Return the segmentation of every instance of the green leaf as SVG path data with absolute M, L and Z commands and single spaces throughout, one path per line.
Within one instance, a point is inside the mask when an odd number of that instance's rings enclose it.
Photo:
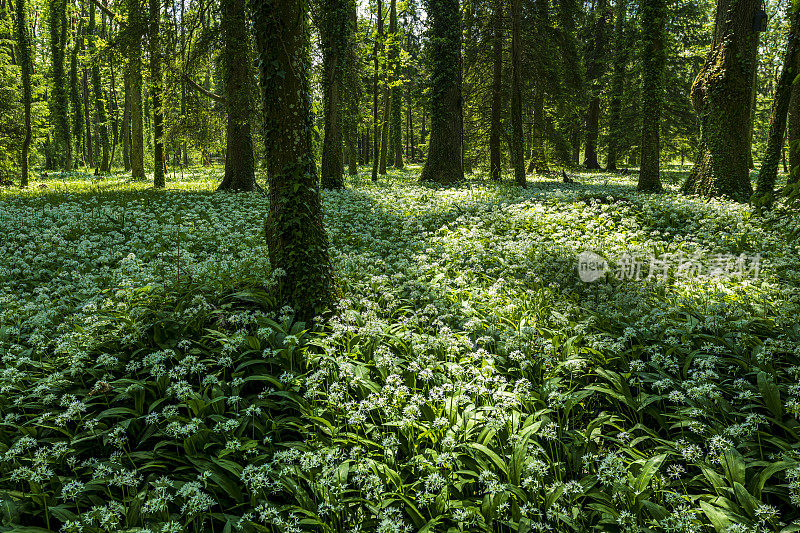
M 765 372 L 760 371 L 757 378 L 759 390 L 764 400 L 766 406 L 776 418 L 780 419 L 783 415 L 782 406 L 780 395 L 780 390 L 771 376 Z

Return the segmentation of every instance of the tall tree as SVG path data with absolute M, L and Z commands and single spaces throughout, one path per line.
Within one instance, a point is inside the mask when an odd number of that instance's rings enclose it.
M 796 183 L 800 182 L 800 88 L 800 82 L 794 82 L 791 93 L 787 129 L 789 149 L 789 168 L 790 174 L 788 180 L 789 183 Z
M 462 114 L 462 105 L 461 29 L 459 5 L 459 0 L 428 0 L 428 12 L 431 28 L 430 53 L 431 59 L 430 90 L 431 112 L 431 125 L 428 155 L 420 180 L 444 184 L 452 184 L 464 179 L 461 148 L 463 119 Z
M 97 125 L 97 130 L 102 156 L 100 167 L 101 172 L 106 172 L 110 171 L 110 142 L 108 132 L 106 107 L 100 70 L 100 64 L 98 54 L 95 15 L 96 10 L 94 4 L 89 4 L 89 26 L 88 30 L 89 48 L 92 58 L 91 75 L 95 102 L 95 109 Z
M 249 60 L 249 34 L 246 0 L 221 0 L 221 26 L 223 33 L 222 61 L 224 70 L 227 118 L 225 162 L 225 174 L 218 190 L 251 191 L 255 189 L 255 164 L 250 119 L 252 107 Z
M 402 37 L 398 30 L 398 23 L 397 0 L 391 0 L 390 7 L 390 46 L 388 52 L 389 67 L 392 78 L 390 103 L 391 107 L 390 116 L 390 159 L 394 168 L 401 170 L 404 166 L 403 157 L 402 134 L 402 85 L 400 79 L 400 53 L 402 41 Z
M 793 85 L 800 69 L 800 9 L 795 2 L 791 11 L 787 39 L 787 44 L 781 74 L 776 87 L 770 122 L 767 147 L 764 154 L 758 177 L 756 190 L 752 200 L 753 204 L 760 207 L 771 207 L 774 199 L 774 190 L 777 177 L 779 163 L 784 144 L 787 120 Z
M 324 137 L 322 155 L 321 177 L 322 187 L 330 189 L 339 189 L 344 187 L 343 175 L 344 171 L 343 148 L 343 111 L 344 78 L 351 27 L 350 8 L 351 0 L 320 0 L 320 21 L 319 26 L 323 59 L 324 121 Z
M 642 54 L 643 67 L 642 78 L 642 97 L 641 101 L 642 117 L 641 162 L 638 186 L 638 191 L 659 192 L 663 189 L 660 178 L 660 144 L 661 112 L 663 104 L 665 52 L 664 48 L 665 10 L 664 0 L 642 0 L 641 7 L 643 49 Z
M 629 45 L 627 41 L 627 0 L 616 0 L 614 11 L 613 66 L 611 82 L 611 93 L 609 107 L 609 125 L 608 148 L 606 167 L 608 171 L 616 171 L 624 125 L 622 119 L 622 98 L 625 88 Z
M 599 170 L 600 166 L 598 161 L 597 146 L 599 135 L 601 108 L 601 94 L 602 88 L 601 81 L 606 68 L 607 20 L 607 0 L 598 0 L 594 13 L 594 22 L 587 52 L 587 77 L 592 83 L 586 122 L 586 141 L 584 163 L 584 167 L 591 170 Z
M 358 147 L 360 113 L 359 109 L 362 95 L 362 84 L 360 76 L 361 66 L 361 59 L 357 34 L 357 23 L 358 19 L 357 4 L 354 0 L 348 0 L 349 8 L 350 29 L 347 47 L 345 74 L 346 82 L 344 87 L 346 104 L 344 127 L 348 155 L 349 175 L 357 175 L 360 151 Z M 365 148 L 369 148 L 367 142 Z
M 126 85 L 129 89 L 130 121 L 130 162 L 132 179 L 145 179 L 144 162 L 144 137 L 142 99 L 142 42 L 143 24 L 140 0 L 125 0 L 128 13 L 128 22 L 126 26 L 125 48 L 128 61 L 126 66 L 125 75 L 127 79 Z
M 50 5 L 49 21 L 53 85 L 52 96 L 49 100 L 50 113 L 53 129 L 52 161 L 54 167 L 66 170 L 72 170 L 72 148 L 69 111 L 69 102 L 68 81 L 65 76 L 65 54 L 67 47 L 68 26 L 67 21 L 67 0 L 54 0 Z
M 31 115 L 32 87 L 31 83 L 32 69 L 31 41 L 28 27 L 26 5 L 25 0 L 16 0 L 16 20 L 15 29 L 23 89 L 24 121 L 24 128 L 25 134 L 21 148 L 20 163 L 20 187 L 27 187 L 29 180 L 29 164 L 28 159 L 32 136 Z
M 269 212 L 265 227 L 271 266 L 286 273 L 279 278 L 278 291 L 285 302 L 291 305 L 301 320 L 311 319 L 335 302 L 335 285 L 328 249 L 328 238 L 323 226 L 323 216 L 313 148 L 313 120 L 310 101 L 307 8 L 306 0 L 253 0 L 254 26 L 260 58 L 260 76 L 264 107 L 264 124 L 265 158 L 269 184 Z
M 372 181 L 377 181 L 380 162 L 381 136 L 381 124 L 379 120 L 379 88 L 380 66 L 379 58 L 383 40 L 383 7 L 382 0 L 376 0 L 377 32 L 374 39 L 373 59 L 374 63 L 373 84 L 373 156 Z
M 521 79 L 522 62 L 521 21 L 522 15 L 521 0 L 512 0 L 512 41 L 511 50 L 512 72 L 511 101 L 511 116 L 512 130 L 511 149 L 516 185 L 526 187 L 526 170 L 524 158 L 524 140 L 523 136 Z
M 83 48 L 83 18 L 82 13 L 78 23 L 70 58 L 69 82 L 70 92 L 70 100 L 72 120 L 72 133 L 75 143 L 75 167 L 79 166 L 82 155 L 82 149 L 84 133 L 84 119 L 83 98 L 80 89 L 79 67 L 78 69 L 79 57 Z
M 491 118 L 489 146 L 490 150 L 490 176 L 493 181 L 500 181 L 502 172 L 501 163 L 501 126 L 502 104 L 502 81 L 503 59 L 503 4 L 505 0 L 494 0 L 493 5 L 492 23 L 493 73 L 491 96 Z
M 686 193 L 707 196 L 726 196 L 739 201 L 747 201 L 753 192 L 749 176 L 749 127 L 752 84 L 752 71 L 755 67 L 755 58 L 752 51 L 757 40 L 757 34 L 753 27 L 755 14 L 760 5 L 760 0 L 718 0 L 716 12 L 716 22 L 712 45 L 705 62 L 693 85 L 691 92 L 692 103 L 700 119 L 701 129 L 700 149 L 695 166 L 681 189 Z
M 149 33 L 150 55 L 150 76 L 151 102 L 153 117 L 154 188 L 165 188 L 164 136 L 163 91 L 163 83 L 161 61 L 161 40 L 160 36 L 161 0 L 149 0 Z

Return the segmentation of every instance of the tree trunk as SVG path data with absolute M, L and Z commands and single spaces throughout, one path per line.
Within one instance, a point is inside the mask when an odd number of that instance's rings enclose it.
M 307 321 L 331 308 L 335 300 L 335 283 L 328 251 L 328 238 L 323 226 L 323 216 L 313 150 L 313 119 L 311 111 L 308 71 L 311 62 L 308 54 L 307 3 L 303 0 L 253 0 L 255 34 L 260 55 L 260 75 L 264 109 L 265 158 L 269 183 L 269 210 L 265 231 L 272 269 L 283 269 L 284 274 L 278 277 L 279 296 L 294 309 L 298 319 Z
M 75 169 L 83 162 L 82 153 L 82 142 L 84 134 L 84 117 L 83 102 L 79 84 L 80 82 L 78 68 L 78 57 L 83 47 L 83 17 L 81 16 L 76 32 L 76 36 L 71 53 L 69 77 L 70 95 L 70 100 L 72 115 L 72 131 L 71 133 L 75 140 Z
M 53 91 L 49 102 L 51 120 L 53 125 L 53 150 L 52 161 L 55 168 L 63 170 L 72 170 L 72 147 L 70 126 L 68 81 L 65 76 L 65 52 L 67 48 L 67 0 L 54 0 L 50 5 L 50 30 Z
M 149 20 L 150 60 L 150 78 L 153 120 L 154 176 L 154 188 L 165 188 L 164 132 L 163 101 L 163 83 L 161 67 L 160 19 L 161 15 L 161 0 L 149 0 Z
M 428 16 L 431 23 L 431 82 L 430 93 L 432 113 L 430 139 L 427 159 L 419 180 L 444 184 L 451 184 L 464 180 L 461 149 L 462 129 L 462 105 L 461 29 L 459 5 L 459 0 L 429 0 Z
M 324 121 L 324 137 L 322 154 L 321 177 L 322 187 L 328 189 L 340 189 L 344 187 L 343 133 L 342 129 L 343 119 L 343 95 L 347 48 L 349 43 L 350 15 L 347 0 L 324 0 L 321 4 L 321 17 L 320 31 L 323 59 Z
M 789 174 L 788 183 L 798 183 L 800 175 L 800 135 L 800 83 L 795 82 L 792 87 L 787 128 L 788 132 L 789 154 L 788 160 L 789 168 Z
M 521 0 L 512 0 L 512 47 L 511 51 L 512 61 L 511 112 L 512 134 L 511 149 L 516 185 L 526 187 L 526 171 L 524 159 L 524 145 L 522 115 L 521 79 L 522 59 L 521 24 Z
M 110 166 L 109 153 L 110 145 L 107 126 L 107 116 L 100 72 L 99 59 L 97 56 L 96 33 L 96 26 L 95 21 L 96 9 L 93 3 L 89 7 L 89 26 L 88 30 L 89 42 L 89 49 L 92 59 L 91 74 L 95 100 L 95 106 L 96 122 L 102 156 L 100 167 L 100 171 L 105 172 L 110 171 Z
M 359 110 L 362 93 L 360 71 L 361 71 L 360 54 L 358 49 L 357 32 L 357 2 L 348 0 L 349 24 L 346 58 L 346 76 L 347 82 L 344 90 L 346 98 L 346 142 L 348 150 L 349 175 L 353 176 L 358 174 L 358 161 L 360 154 L 358 147 L 359 131 L 359 121 L 360 115 Z
M 29 168 L 28 158 L 32 138 L 31 115 L 32 89 L 31 81 L 32 69 L 31 42 L 27 21 L 27 16 L 25 0 L 16 0 L 16 36 L 23 88 L 24 122 L 25 136 L 22 143 L 20 161 L 20 188 L 27 187 L 29 182 Z
M 586 118 L 586 142 L 583 166 L 588 170 L 600 170 L 600 166 L 598 161 L 597 146 L 599 135 L 599 126 L 601 111 L 601 100 L 600 95 L 602 91 L 601 81 L 606 70 L 607 26 L 606 18 L 607 0 L 599 0 L 593 13 L 594 21 L 586 59 L 587 78 L 592 81 L 590 98 Z
M 382 0 L 377 0 L 377 34 L 375 38 L 374 49 L 373 105 L 373 146 L 372 155 L 373 159 L 372 178 L 373 182 L 377 181 L 380 162 L 381 136 L 381 125 L 379 119 L 379 59 L 383 38 L 383 9 Z
M 615 11 L 613 69 L 611 84 L 611 94 L 609 108 L 609 130 L 608 151 L 606 165 L 607 171 L 614 171 L 618 169 L 617 165 L 624 126 L 622 122 L 622 96 L 625 90 L 626 75 L 627 71 L 628 49 L 626 36 L 627 16 L 627 0 L 616 0 Z
M 82 75 L 82 86 L 83 104 L 84 118 L 83 122 L 85 129 L 85 140 L 84 142 L 86 154 L 86 163 L 90 168 L 94 168 L 94 145 L 92 132 L 91 105 L 89 91 L 88 72 L 84 67 Z
M 246 0 L 221 0 L 221 27 L 224 34 L 222 61 L 224 70 L 227 117 L 225 163 L 224 179 L 217 190 L 250 191 L 255 190 L 255 165 L 250 120 L 251 107 L 250 62 L 248 51 L 249 35 Z
M 123 151 L 122 155 L 123 159 L 123 165 L 125 172 L 131 171 L 130 144 L 131 138 L 130 115 L 131 117 L 130 92 L 130 78 L 127 74 L 127 68 L 123 74 L 124 96 L 124 103 L 122 124 L 121 131 L 123 147 Z
M 130 111 L 130 128 L 131 132 L 130 147 L 130 162 L 132 178 L 138 180 L 146 179 L 144 168 L 144 140 L 141 90 L 143 81 L 142 76 L 142 22 L 139 0 L 126 0 L 128 11 L 128 33 L 126 41 L 128 63 L 126 67 L 126 75 L 128 79 Z
M 592 96 L 589 105 L 587 112 L 585 149 L 583 165 L 587 170 L 600 170 L 601 168 L 598 160 L 597 149 L 597 143 L 599 136 L 599 123 L 601 108 L 600 96 Z
M 505 0 L 494 0 L 493 17 L 493 77 L 491 93 L 492 102 L 491 106 L 491 121 L 489 146 L 490 150 L 490 176 L 492 180 L 497 182 L 501 181 L 502 168 L 501 157 L 501 129 L 502 95 L 503 44 L 503 4 Z
M 390 0 L 390 26 L 389 31 L 391 35 L 389 54 L 389 61 L 393 83 L 391 99 L 390 122 L 390 152 L 392 165 L 396 169 L 404 169 L 402 138 L 402 86 L 395 82 L 400 76 L 400 67 L 399 60 L 400 56 L 401 36 L 398 31 L 397 0 Z
M 383 118 L 381 128 L 381 143 L 380 154 L 379 175 L 385 175 L 387 171 L 387 165 L 389 141 L 389 135 L 390 117 L 392 102 L 392 93 L 389 87 L 389 80 L 387 79 L 386 87 L 384 90 L 384 99 Z
M 711 49 L 704 65 L 694 83 L 691 91 L 692 103 L 700 118 L 701 128 L 700 151 L 695 166 L 681 189 L 685 193 L 702 195 L 707 197 L 725 196 L 744 203 L 750 198 L 752 191 L 749 175 L 749 121 L 752 84 L 752 71 L 755 67 L 754 50 L 758 40 L 753 28 L 754 15 L 760 4 L 760 0 L 719 0 L 716 13 L 716 29 Z
M 653 192 L 662 192 L 662 185 L 660 179 L 660 124 L 663 101 L 663 77 L 665 60 L 664 43 L 664 25 L 666 16 L 664 4 L 664 0 L 642 0 L 641 7 L 643 46 L 642 103 L 641 102 L 642 117 L 641 163 L 638 186 L 638 191 Z
M 800 54 L 800 8 L 794 8 L 791 13 L 787 39 L 787 47 L 785 52 L 782 70 L 775 92 L 769 130 L 767 147 L 763 157 L 758 177 L 756 191 L 752 200 L 756 206 L 771 208 L 774 198 L 774 191 L 780 157 L 784 144 L 787 119 L 792 92 L 792 86 L 798 73 Z

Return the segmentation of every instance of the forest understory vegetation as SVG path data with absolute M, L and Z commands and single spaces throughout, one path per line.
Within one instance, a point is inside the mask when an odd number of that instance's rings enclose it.
M 572 175 L 577 183 L 533 175 L 524 189 L 476 175 L 451 188 L 419 184 L 420 167 L 412 166 L 373 183 L 368 167 L 346 180 L 346 189 L 321 193 L 332 262 L 343 297 L 335 316 L 301 323 L 274 290 L 284 272 L 270 265 L 263 227 L 269 199 L 262 193 L 216 193 L 220 169 L 168 174 L 164 191 L 119 174 L 51 173 L 25 190 L 0 188 L 0 355 L 0 530 L 21 532 L 72 531 L 282 531 L 545 531 L 800 532 L 800 244 L 800 219 L 780 205 L 763 217 L 747 204 L 679 195 L 686 173 L 662 168 L 663 194 L 637 193 L 635 175 L 581 172 Z M 696 279 L 580 281 L 576 257 L 588 249 L 610 258 L 624 254 L 761 258 L 759 275 Z

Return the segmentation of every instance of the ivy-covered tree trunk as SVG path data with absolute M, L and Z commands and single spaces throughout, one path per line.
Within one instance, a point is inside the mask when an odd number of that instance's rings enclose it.
M 349 41 L 350 19 L 349 0 L 321 0 L 320 5 L 320 33 L 323 57 L 324 124 L 324 134 L 321 171 L 321 181 L 324 189 L 340 189 L 344 187 L 343 175 L 344 171 L 343 147 L 343 107 L 344 79 L 347 49 Z
M 383 7 L 382 0 L 376 0 L 377 30 L 373 51 L 374 70 L 373 77 L 373 146 L 372 155 L 373 159 L 372 176 L 372 182 L 377 181 L 380 162 L 381 134 L 381 124 L 379 120 L 379 79 L 380 75 L 379 60 L 383 39 Z
M 279 277 L 278 291 L 285 302 L 293 307 L 299 320 L 309 320 L 331 307 L 335 300 L 335 285 L 328 250 L 328 238 L 323 226 L 323 217 L 313 149 L 313 120 L 310 102 L 307 9 L 306 0 L 253 0 L 254 27 L 260 58 L 260 76 L 264 107 L 265 141 L 265 156 L 269 185 L 269 210 L 265 230 L 271 264 L 274 269 L 281 269 L 286 273 Z
M 130 112 L 130 94 L 129 77 L 127 74 L 127 68 L 123 73 L 123 90 L 124 94 L 123 115 L 121 130 L 122 142 L 123 149 L 122 154 L 124 172 L 128 172 L 131 170 L 130 159 L 130 142 L 131 138 L 130 117 L 131 113 Z
M 684 193 L 701 195 L 706 197 L 723 196 L 744 202 L 749 200 L 752 190 L 749 175 L 749 129 L 752 71 L 755 67 L 754 47 L 759 38 L 753 28 L 754 15 L 760 4 L 760 0 L 718 0 L 716 15 L 716 28 L 710 52 L 692 87 L 691 93 L 692 103 L 700 118 L 701 130 L 700 148 L 696 164 L 682 187 Z
M 493 42 L 493 78 L 491 92 L 491 119 L 489 147 L 490 151 L 490 176 L 493 181 L 500 182 L 502 173 L 501 152 L 501 130 L 502 94 L 503 46 L 503 4 L 505 0 L 495 0 L 493 4 L 492 38 Z
M 100 60 L 97 56 L 97 47 L 96 24 L 95 20 L 96 14 L 96 9 L 94 4 L 89 4 L 89 26 L 88 30 L 89 44 L 89 50 L 92 56 L 91 74 L 95 103 L 95 109 L 97 125 L 97 130 L 102 156 L 100 167 L 101 172 L 106 172 L 110 171 L 110 142 L 108 132 L 106 108 L 100 71 Z
M 511 149 L 516 186 L 526 187 L 526 171 L 524 157 L 524 145 L 522 115 L 521 77 L 522 63 L 521 20 L 521 0 L 512 0 L 512 41 L 511 50 L 512 72 L 511 99 L 511 116 L 512 130 Z
M 81 13 L 71 53 L 69 77 L 70 95 L 70 100 L 72 119 L 72 136 L 74 137 L 75 163 L 76 168 L 85 160 L 82 156 L 83 152 L 83 140 L 85 128 L 84 119 L 83 99 L 80 89 L 80 82 L 78 64 L 78 58 L 83 48 L 84 33 L 83 22 L 83 13 Z
M 150 77 L 151 99 L 153 122 L 154 188 L 165 188 L 164 132 L 163 99 L 163 81 L 161 68 L 161 49 L 160 34 L 161 0 L 149 0 L 149 33 L 150 55 Z
M 50 35 L 53 89 L 51 98 L 48 100 L 53 131 L 52 163 L 54 168 L 65 170 L 72 170 L 72 148 L 69 111 L 69 102 L 68 81 L 65 75 L 65 53 L 67 49 L 67 0 L 55 0 L 50 4 L 49 23 Z
M 144 161 L 144 140 L 142 98 L 141 90 L 142 86 L 142 20 L 140 0 L 126 0 L 126 6 L 128 13 L 128 23 L 126 27 L 125 45 L 128 62 L 126 66 L 125 74 L 130 91 L 129 95 L 130 113 L 130 158 L 131 174 L 133 179 L 145 180 Z
M 388 53 L 389 65 L 393 81 L 391 89 L 390 134 L 390 160 L 395 169 L 404 169 L 402 138 L 402 87 L 397 81 L 400 76 L 400 50 L 402 39 L 398 31 L 397 0 L 391 0 L 390 7 L 390 26 L 389 30 L 391 35 L 390 47 Z
M 787 47 L 785 52 L 781 75 L 776 88 L 769 128 L 767 147 L 764 154 L 758 177 L 756 191 L 752 199 L 754 205 L 768 208 L 772 206 L 779 162 L 784 145 L 788 111 L 792 94 L 792 86 L 800 68 L 800 8 L 794 7 L 791 13 L 787 39 Z
M 227 118 L 225 162 L 225 171 L 223 180 L 217 190 L 250 191 L 255 190 L 255 164 L 250 119 L 252 109 L 250 75 L 249 42 L 249 33 L 246 0 L 221 0 L 221 26 L 223 33 L 223 43 L 222 60 L 225 78 L 225 86 Z
M 789 149 L 789 174 L 788 183 L 791 184 L 800 182 L 800 82 L 795 82 L 792 87 L 789 109 L 787 129 Z
M 27 187 L 29 182 L 29 164 L 28 160 L 30 147 L 32 139 L 31 113 L 32 93 L 31 77 L 32 73 L 31 41 L 28 26 L 25 0 L 16 0 L 16 11 L 15 30 L 23 89 L 24 127 L 25 134 L 21 148 L 20 163 L 20 187 Z
M 459 4 L 459 0 L 428 0 L 428 14 L 431 26 L 431 39 L 430 43 L 431 59 L 430 99 L 431 103 L 431 123 L 428 156 L 420 178 L 423 182 L 427 181 L 443 184 L 453 184 L 464 179 L 461 148 L 463 118 L 462 107 L 461 30 Z
M 348 152 L 349 174 L 353 176 L 358 174 L 358 163 L 361 152 L 359 148 L 359 138 L 360 104 L 362 93 L 360 73 L 361 67 L 360 52 L 358 48 L 357 33 L 357 3 L 352 0 L 348 0 L 348 5 L 350 28 L 348 38 L 345 70 L 347 83 L 345 85 L 346 111 L 345 124 L 345 133 Z
M 664 42 L 664 26 L 666 17 L 664 0 L 642 0 L 641 5 L 642 34 L 643 44 L 642 58 L 643 62 L 641 107 L 642 113 L 641 161 L 638 185 L 638 191 L 659 192 L 663 190 L 660 178 L 660 140 L 661 112 L 663 104 L 663 79 L 665 59 Z
M 611 93 L 609 107 L 609 125 L 608 148 L 606 167 L 607 171 L 616 171 L 618 168 L 617 164 L 621 147 L 624 125 L 622 119 L 622 96 L 625 89 L 628 55 L 628 43 L 626 37 L 627 15 L 627 0 L 616 0 L 614 11 L 613 68 L 611 82 Z

